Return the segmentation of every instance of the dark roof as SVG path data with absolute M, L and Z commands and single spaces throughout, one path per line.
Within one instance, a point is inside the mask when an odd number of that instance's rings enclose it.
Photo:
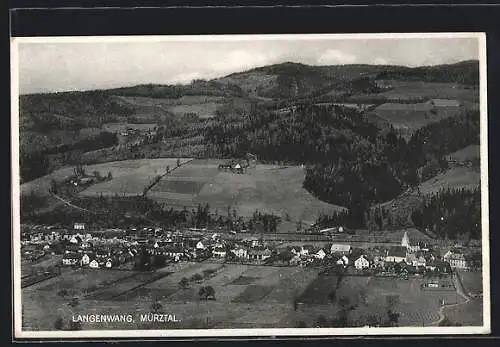
M 405 247 L 401 246 L 393 246 L 395 247 L 391 247 L 388 252 L 388 256 L 401 257 L 406 257 L 406 254 L 407 250 Z

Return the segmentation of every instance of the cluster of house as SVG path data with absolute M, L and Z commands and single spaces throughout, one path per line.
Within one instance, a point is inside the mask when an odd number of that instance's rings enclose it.
M 63 254 L 62 264 L 70 266 L 87 266 L 93 268 L 112 268 L 137 258 L 141 252 L 153 256 L 160 256 L 173 261 L 188 260 L 201 260 L 211 258 L 219 258 L 225 261 L 248 262 L 296 266 L 307 266 L 322 263 L 335 264 L 344 268 L 350 268 L 358 270 L 375 269 L 393 269 L 395 265 L 409 272 L 422 270 L 439 271 L 449 268 L 464 269 L 477 269 L 481 267 L 481 253 L 457 247 L 450 250 L 442 257 L 438 249 L 434 249 L 421 242 L 412 243 L 406 231 L 400 245 L 388 247 L 354 248 L 350 244 L 333 243 L 323 247 L 304 245 L 296 247 L 265 244 L 262 240 L 255 238 L 233 241 L 223 240 L 218 233 L 206 234 L 202 237 L 187 236 L 180 233 L 145 227 L 144 233 L 141 237 L 135 228 L 131 234 L 117 232 L 114 236 L 96 236 L 85 231 L 85 223 L 75 223 L 72 231 L 63 232 L 46 230 L 23 234 L 23 256 L 34 261 L 49 253 Z
M 434 271 L 447 272 L 449 268 L 464 269 L 476 269 L 480 267 L 480 253 L 466 253 L 466 249 L 454 248 L 441 257 L 439 250 L 433 249 L 422 242 L 412 243 L 406 231 L 399 246 L 385 247 L 374 247 L 366 249 L 355 248 L 347 244 L 331 244 L 324 248 L 316 248 L 312 246 L 290 247 L 280 252 L 277 257 L 280 262 L 286 262 L 291 265 L 297 265 L 306 266 L 317 261 L 326 261 L 345 268 L 349 267 L 358 270 L 376 269 L 385 270 L 392 270 L 396 268 L 408 273 L 415 273 L 423 271 Z

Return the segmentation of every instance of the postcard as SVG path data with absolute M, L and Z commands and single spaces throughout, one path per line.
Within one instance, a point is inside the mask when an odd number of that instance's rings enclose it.
M 11 41 L 12 91 L 12 151 L 14 331 L 15 338 L 233 337 L 470 334 L 490 334 L 486 41 L 484 33 L 330 34 L 48 37 L 14 37 Z

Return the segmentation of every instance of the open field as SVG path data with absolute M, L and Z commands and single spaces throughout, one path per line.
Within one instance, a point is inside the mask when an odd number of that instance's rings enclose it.
M 478 145 L 471 145 L 462 149 L 450 154 L 446 157 L 450 160 L 461 162 L 469 161 L 471 160 L 480 158 L 480 146 Z
M 78 307 L 71 311 L 82 314 L 95 313 L 99 314 L 126 313 L 138 314 L 151 312 L 151 304 L 159 300 L 165 311 L 175 315 L 184 322 L 179 326 L 172 325 L 164 328 L 187 328 L 207 325 L 221 327 L 227 326 L 236 327 L 252 324 L 259 326 L 280 326 L 280 321 L 293 307 L 293 299 L 300 294 L 316 275 L 315 270 L 306 270 L 298 268 L 274 267 L 202 263 L 182 263 L 169 265 L 162 271 L 157 271 L 155 276 L 160 277 L 155 280 L 150 273 L 139 274 L 128 271 L 109 272 L 105 270 L 90 272 L 75 271 L 71 275 L 49 280 L 52 291 L 46 286 L 46 290 L 23 290 L 23 299 L 25 319 L 25 326 L 35 329 L 45 328 L 51 330 L 57 317 L 70 317 L 71 312 L 67 304 L 71 297 L 62 298 L 55 293 L 56 289 L 79 287 L 102 282 L 101 276 L 109 273 L 115 282 L 108 281 L 109 285 L 101 290 L 96 290 L 88 296 L 80 298 Z M 203 272 L 206 268 L 217 270 L 212 277 L 204 279 L 201 283 L 191 283 L 183 290 L 178 284 L 180 278 Z M 210 284 L 215 290 L 216 301 L 200 301 L 198 294 L 199 288 Z M 114 323 L 115 325 L 84 326 L 84 328 L 123 328 L 125 323 Z M 235 280 L 242 276 L 254 279 L 253 283 L 245 284 L 232 284 Z M 135 322 L 133 328 L 152 328 L 151 324 Z M 130 290 L 132 286 L 142 284 L 139 289 Z M 77 289 L 70 290 L 76 293 Z M 122 277 L 117 275 L 123 273 Z M 173 270 L 177 271 L 169 274 Z
M 292 220 L 301 220 L 306 223 L 314 221 L 320 212 L 330 213 L 343 208 L 325 203 L 315 198 L 301 187 L 304 177 L 303 169 L 297 166 L 282 167 L 271 165 L 259 165 L 255 168 L 250 168 L 243 174 L 234 174 L 230 172 L 220 171 L 216 168 L 221 161 L 215 160 L 194 160 L 161 180 L 147 195 L 151 198 L 179 208 L 188 207 L 195 207 L 199 203 L 203 204 L 208 203 L 211 208 L 216 208 L 220 211 L 227 211 L 228 206 L 235 209 L 239 215 L 250 216 L 257 210 L 282 216 L 289 215 Z
M 123 280 L 136 274 L 135 272 L 129 271 L 101 270 L 88 269 L 84 268 L 78 268 L 80 269 L 64 271 L 60 276 L 41 282 L 33 286 L 27 287 L 24 291 L 31 293 L 38 292 L 42 292 L 51 293 L 55 295 L 62 290 L 67 290 L 67 297 L 86 295 L 90 293 L 116 283 L 118 281 Z
M 473 102 L 479 99 L 477 89 L 469 89 L 460 84 L 416 81 L 400 81 L 392 80 L 388 82 L 394 89 L 378 94 L 388 98 L 398 100 L 421 98 L 427 98 L 456 99 Z
M 379 106 L 373 111 L 376 116 L 390 123 L 396 129 L 405 131 L 409 135 L 413 132 L 430 123 L 437 122 L 443 119 L 455 116 L 461 111 L 461 107 L 439 107 L 435 108 L 429 103 L 402 104 L 398 103 L 386 103 Z
M 171 168 L 175 167 L 177 158 L 162 158 L 160 159 L 149 159 L 127 160 L 110 162 L 90 165 L 85 165 L 86 172 L 91 174 L 94 171 L 99 171 L 102 175 L 106 175 L 110 171 L 114 179 L 109 181 L 103 182 L 90 187 L 86 190 L 81 192 L 82 195 L 99 195 L 101 192 L 111 194 L 127 192 L 136 192 L 141 184 L 145 183 L 140 190 L 141 193 L 145 185 L 156 175 L 164 173 L 167 165 Z M 70 166 L 57 170 L 52 173 L 21 185 L 21 194 L 27 194 L 33 191 L 40 195 L 48 195 L 48 189 L 50 188 L 51 180 L 61 181 L 74 175 L 74 167 Z M 181 158 L 181 163 L 191 160 L 186 158 Z
M 471 168 L 463 167 L 454 167 L 424 182 L 419 185 L 420 192 L 425 195 L 435 193 L 442 189 L 459 189 L 463 188 L 468 189 L 474 189 L 480 185 L 480 172 Z
M 138 97 L 126 97 L 120 96 L 116 99 L 121 102 L 136 109 L 136 116 L 140 116 L 148 113 L 152 115 L 156 113 L 167 112 L 181 118 L 185 113 L 196 113 L 201 118 L 211 118 L 215 116 L 215 111 L 221 106 L 224 99 L 223 97 L 205 96 L 184 96 L 177 99 Z
M 470 301 L 462 305 L 459 305 L 444 309 L 444 315 L 453 322 L 461 324 L 463 326 L 474 326 L 481 325 L 483 320 L 483 304 L 481 299 L 473 299 Z
M 135 323 L 111 323 L 95 325 L 84 323 L 83 328 L 90 329 L 196 328 L 211 327 L 294 327 L 297 321 L 304 321 L 309 326 L 314 326 L 319 314 L 331 319 L 339 309 L 338 298 L 348 298 L 349 320 L 362 322 L 369 316 L 385 317 L 388 307 L 400 313 L 399 326 L 417 326 L 435 323 L 439 318 L 440 301 L 444 299 L 446 304 L 463 303 L 463 299 L 457 295 L 454 288 L 422 289 L 421 284 L 435 279 L 412 278 L 408 280 L 380 277 L 344 276 L 337 289 L 338 278 L 334 276 L 318 275 L 318 270 L 295 267 L 275 267 L 233 264 L 197 263 L 186 262 L 171 264 L 158 271 L 150 273 L 139 273 L 130 271 L 88 270 L 72 271 L 23 290 L 25 326 L 35 329 L 53 329 L 53 322 L 59 317 L 70 317 L 71 312 L 82 314 L 98 314 L 129 313 L 135 316 Z M 139 322 L 139 314 L 151 312 L 151 304 L 159 302 L 161 312 L 175 315 L 182 321 L 172 324 Z M 191 282 L 183 289 L 179 285 L 180 278 L 189 277 L 208 269 L 216 271 L 198 283 Z M 214 288 L 216 301 L 201 301 L 198 295 L 200 287 L 209 285 Z M 79 305 L 71 311 L 67 305 L 72 295 L 84 294 L 89 286 L 95 286 L 89 296 L 80 296 Z M 459 304 L 449 315 L 456 319 L 462 309 Z M 66 298 L 56 294 L 59 289 L 67 289 L 70 293 Z M 335 291 L 335 297 L 330 304 L 329 293 Z M 295 311 L 294 303 L 297 298 L 299 303 Z
M 142 124 L 128 123 L 108 123 L 103 125 L 103 129 L 110 132 L 117 132 L 124 131 L 128 129 L 133 129 L 141 131 L 145 131 L 152 130 L 159 125 L 155 124 L 157 123 L 146 123 Z
M 348 319 L 353 322 L 358 322 L 362 324 L 367 317 L 373 317 L 379 321 L 385 318 L 388 308 L 399 313 L 399 326 L 419 326 L 433 324 L 439 320 L 439 308 L 443 299 L 446 304 L 463 303 L 464 301 L 456 292 L 454 288 L 441 288 L 434 290 L 421 288 L 421 284 L 431 280 L 412 278 L 407 280 L 388 277 L 373 277 L 351 276 L 343 277 L 337 289 L 338 278 L 334 276 L 320 276 L 314 280 L 300 298 L 299 309 L 287 318 L 291 321 L 302 321 L 312 327 L 320 314 L 329 320 L 333 319 L 342 307 L 340 300 L 345 301 L 344 307 L 348 308 Z
M 482 272 L 478 271 L 470 272 L 472 271 L 458 271 L 461 281 L 466 291 L 466 294 L 473 294 L 471 295 L 479 294 L 483 292 Z

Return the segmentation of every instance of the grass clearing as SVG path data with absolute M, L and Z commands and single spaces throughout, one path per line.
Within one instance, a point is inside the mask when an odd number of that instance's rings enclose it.
M 419 189 L 422 194 L 427 195 L 435 193 L 442 189 L 459 189 L 463 188 L 472 190 L 480 185 L 480 172 L 468 167 L 454 167 L 428 180 L 423 182 L 419 185 Z
M 254 283 L 258 278 L 255 277 L 241 276 L 232 282 L 231 283 L 231 284 L 236 285 L 248 285 Z
M 177 158 L 163 158 L 159 159 L 149 159 L 127 160 L 88 165 L 83 166 L 87 173 L 92 174 L 94 170 L 99 172 L 104 176 L 111 172 L 113 179 L 109 181 L 103 182 L 92 186 L 80 193 L 83 195 L 97 195 L 103 192 L 103 194 L 110 194 L 126 192 L 134 192 L 138 189 L 132 186 L 138 186 L 156 175 L 164 173 L 167 165 L 171 168 L 175 167 Z M 61 181 L 66 179 L 74 175 L 74 165 L 57 170 L 52 173 L 21 185 L 21 194 L 28 194 L 32 191 L 41 195 L 46 196 L 52 180 Z M 181 164 L 192 159 L 189 158 L 180 158 Z M 139 181 L 135 185 L 134 181 Z M 132 187 L 127 190 L 127 186 Z
M 481 271 L 458 271 L 458 274 L 466 291 L 474 296 L 483 292 L 483 280 Z
M 239 302 L 246 303 L 254 303 L 264 298 L 267 294 L 271 292 L 272 288 L 271 286 L 259 285 L 248 285 L 242 293 L 232 300 L 232 302 L 239 303 Z
M 452 153 L 448 155 L 448 159 L 451 160 L 460 162 L 464 162 L 480 158 L 480 146 L 478 145 L 470 145 L 462 149 Z
M 461 107 L 439 107 L 435 108 L 429 103 L 402 104 L 398 103 L 386 103 L 379 106 L 373 111 L 376 116 L 390 123 L 396 129 L 403 130 L 406 135 L 410 135 L 415 131 L 424 126 L 430 123 L 438 122 L 443 119 L 458 115 L 461 111 Z
M 320 213 L 330 213 L 344 208 L 328 204 L 317 199 L 304 189 L 302 185 L 305 173 L 299 166 L 280 167 L 272 165 L 259 165 L 255 168 L 250 168 L 243 174 L 235 174 L 231 172 L 219 171 L 217 165 L 224 161 L 212 160 L 195 160 L 165 177 L 147 194 L 151 198 L 181 208 L 185 206 L 189 208 L 208 203 L 211 208 L 215 208 L 221 211 L 226 211 L 228 206 L 235 209 L 239 215 L 250 216 L 257 210 L 285 217 L 287 214 L 293 220 L 301 220 L 306 223 L 313 222 Z M 186 182 L 197 182 L 192 184 Z

